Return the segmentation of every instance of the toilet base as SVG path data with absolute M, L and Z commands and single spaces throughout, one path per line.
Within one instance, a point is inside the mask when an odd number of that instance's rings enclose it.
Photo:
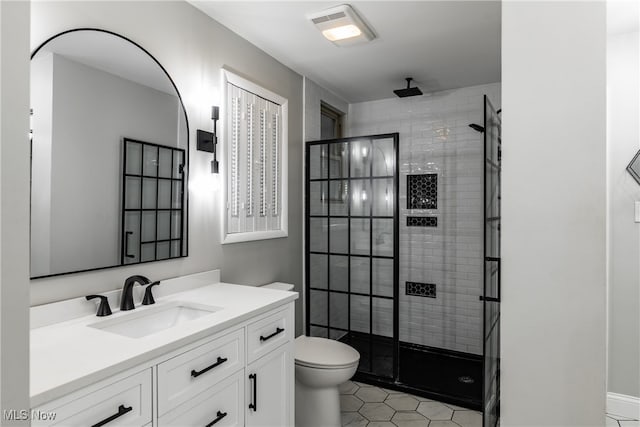
M 296 427 L 341 427 L 341 417 L 339 391 L 337 386 L 318 388 L 312 388 L 305 385 L 296 380 L 295 389 L 295 415 Z

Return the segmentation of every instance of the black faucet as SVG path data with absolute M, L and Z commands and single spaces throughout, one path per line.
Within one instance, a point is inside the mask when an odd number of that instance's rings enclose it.
M 132 292 L 133 286 L 137 283 L 144 285 L 149 284 L 150 280 L 144 276 L 139 275 L 135 275 L 126 279 L 123 288 L 121 297 L 120 310 L 122 311 L 126 311 L 135 309 Z
M 148 284 L 145 290 L 143 301 L 142 300 L 142 305 L 148 305 L 155 304 L 155 300 L 153 295 L 152 292 L 152 287 L 160 284 L 160 281 L 155 281 L 155 282 Z
M 87 301 L 97 298 L 100 298 L 100 303 L 97 312 L 97 316 L 101 317 L 106 316 L 108 316 L 112 314 L 107 297 L 102 295 L 90 295 L 85 297 Z

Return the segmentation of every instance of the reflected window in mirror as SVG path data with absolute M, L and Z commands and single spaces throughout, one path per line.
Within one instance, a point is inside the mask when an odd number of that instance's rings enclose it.
M 188 123 L 183 103 L 174 82 L 156 59 L 138 44 L 117 34 L 105 30 L 80 29 L 65 32 L 50 38 L 36 49 L 31 60 L 32 157 L 31 178 L 31 277 L 35 278 L 187 256 L 187 198 L 184 190 L 188 176 Z M 138 218 L 129 211 L 137 202 Z M 175 205 L 173 197 L 179 194 L 185 198 Z M 145 141 L 134 147 L 125 141 Z M 179 178 L 172 178 L 179 165 L 181 172 Z M 182 230 L 182 234 L 174 242 L 175 230 Z

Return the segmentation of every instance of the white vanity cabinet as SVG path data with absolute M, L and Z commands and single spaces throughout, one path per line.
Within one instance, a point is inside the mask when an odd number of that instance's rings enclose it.
M 185 352 L 157 365 L 157 412 L 160 417 L 186 401 L 190 401 L 228 376 L 245 367 L 245 345 L 244 328 L 238 330 L 208 342 L 189 351 Z
M 172 426 L 227 427 L 233 426 L 280 427 L 293 426 L 294 376 L 293 342 L 294 338 L 294 310 L 293 301 L 267 312 L 243 321 L 217 333 L 212 337 L 201 339 L 114 376 L 75 391 L 34 409 L 43 413 L 55 413 L 55 420 L 32 421 L 33 426 L 72 426 L 113 427 L 117 426 L 158 427 Z
M 110 381 L 103 381 L 84 388 L 54 401 L 37 408 L 33 411 L 44 415 L 33 419 L 30 425 L 39 427 L 44 426 L 90 426 L 94 427 L 109 426 L 144 426 L 152 421 L 152 371 L 150 367 L 134 374 L 126 373 Z
M 247 406 L 246 427 L 268 427 L 293 426 L 293 384 L 294 372 L 288 368 L 292 363 L 293 346 L 290 342 L 264 356 L 248 366 L 248 385 L 246 393 Z
M 244 425 L 244 369 L 221 381 L 213 387 L 204 391 L 182 405 L 159 418 L 157 423 L 158 427 L 173 426 L 192 426 L 227 427 Z
M 277 312 L 251 324 L 247 328 L 249 363 L 247 367 L 247 376 L 248 384 L 246 393 L 247 405 L 246 426 L 255 427 L 271 426 L 276 427 L 293 425 L 294 370 L 293 341 L 294 337 L 293 312 L 288 309 Z

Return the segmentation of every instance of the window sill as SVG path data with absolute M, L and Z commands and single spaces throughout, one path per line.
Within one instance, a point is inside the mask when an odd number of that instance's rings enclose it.
M 288 232 L 285 230 L 275 230 L 271 231 L 263 231 L 253 232 L 235 233 L 227 234 L 223 239 L 222 244 L 227 244 L 245 242 L 270 239 L 283 238 L 288 237 Z

